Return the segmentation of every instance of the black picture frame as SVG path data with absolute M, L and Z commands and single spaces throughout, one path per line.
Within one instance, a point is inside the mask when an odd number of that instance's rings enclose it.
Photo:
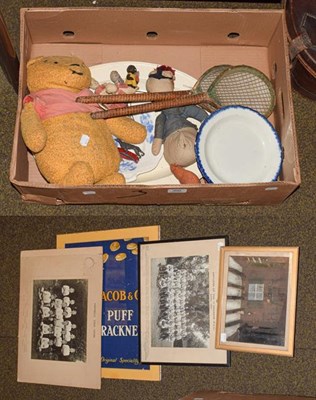
M 228 236 L 219 236 L 217 237 L 173 240 L 164 240 L 139 244 L 140 282 L 140 359 L 142 363 L 177 364 L 201 364 L 226 367 L 230 365 L 230 352 L 215 350 L 215 336 L 217 305 L 217 296 L 220 248 L 228 244 Z

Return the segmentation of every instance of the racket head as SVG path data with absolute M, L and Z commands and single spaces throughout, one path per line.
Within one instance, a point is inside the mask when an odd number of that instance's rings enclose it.
M 237 65 L 223 71 L 217 76 L 209 88 L 208 93 L 209 97 L 213 98 L 220 106 L 239 105 L 251 108 L 260 113 L 266 117 L 270 116 L 275 106 L 276 97 L 273 85 L 266 75 L 257 69 L 246 65 Z
M 208 93 L 208 91 L 210 87 L 216 78 L 224 71 L 230 68 L 231 66 L 227 64 L 221 64 L 213 67 L 204 72 L 197 81 L 192 89 L 193 94 L 194 93 Z M 204 103 L 200 105 L 202 107 L 208 111 L 211 112 L 215 111 L 215 108 L 210 105 L 211 104 Z

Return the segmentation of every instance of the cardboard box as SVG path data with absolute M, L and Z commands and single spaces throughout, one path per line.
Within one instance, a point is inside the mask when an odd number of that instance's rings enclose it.
M 300 177 L 291 88 L 284 10 L 193 9 L 125 8 L 31 8 L 21 10 L 21 24 L 20 85 L 16 125 L 10 174 L 10 180 L 21 194 L 23 200 L 48 204 L 96 204 L 100 203 L 123 204 L 203 204 L 236 205 L 270 205 L 282 203 L 300 185 Z M 25 147 L 20 131 L 20 115 L 23 97 L 27 94 L 26 81 L 26 63 L 29 59 L 41 55 L 75 55 L 80 57 L 90 66 L 98 64 L 131 60 L 142 61 L 157 65 L 166 64 L 197 78 L 212 66 L 220 64 L 247 64 L 260 70 L 272 80 L 276 91 L 276 108 L 270 119 L 280 136 L 284 150 L 284 160 L 281 174 L 278 182 L 246 184 L 168 185 L 128 184 L 124 186 L 92 186 L 66 187 L 47 183 L 41 176 L 32 157 Z

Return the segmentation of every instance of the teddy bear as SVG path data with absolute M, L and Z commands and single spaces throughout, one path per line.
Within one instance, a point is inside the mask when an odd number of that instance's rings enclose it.
M 119 171 L 119 165 L 121 160 L 119 152 L 115 144 L 113 136 L 125 142 L 133 144 L 140 144 L 145 140 L 147 133 L 144 126 L 130 118 L 126 117 L 107 119 L 93 119 L 90 114 L 101 109 L 98 104 L 81 104 L 76 102 L 76 97 L 94 94 L 89 88 L 91 84 L 91 74 L 89 69 L 80 58 L 73 56 L 41 56 L 30 60 L 27 64 L 27 86 L 30 93 L 24 98 L 21 116 L 21 131 L 24 142 L 35 158 L 36 163 L 42 175 L 50 183 L 64 185 L 125 184 L 125 178 Z

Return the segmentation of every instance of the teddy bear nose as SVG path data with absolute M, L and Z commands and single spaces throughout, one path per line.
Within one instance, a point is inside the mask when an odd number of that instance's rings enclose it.
M 79 67 L 81 65 L 77 64 L 70 64 L 70 66 L 78 66 Z

